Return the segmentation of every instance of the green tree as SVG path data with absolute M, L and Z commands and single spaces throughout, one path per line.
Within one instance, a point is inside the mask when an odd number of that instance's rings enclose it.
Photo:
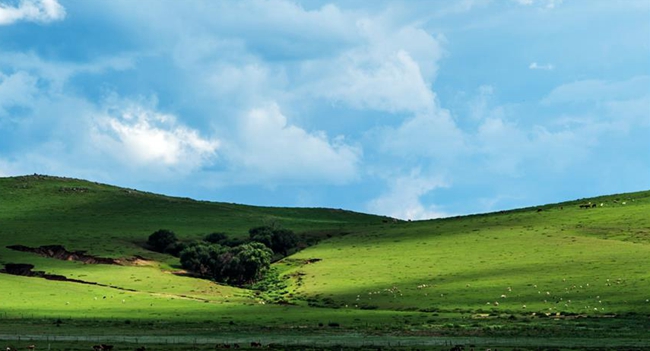
M 255 242 L 241 245 L 232 249 L 233 257 L 232 262 L 235 263 L 233 275 L 230 277 L 240 284 L 245 283 L 250 283 L 261 278 L 270 266 L 271 260 L 273 253 L 270 249 L 263 244 Z
M 225 233 L 219 232 L 213 232 L 215 233 L 208 234 L 204 239 L 204 241 L 215 244 L 220 244 L 228 239 L 227 235 Z
M 280 253 L 286 257 L 289 249 L 296 247 L 298 240 L 298 238 L 293 231 L 287 229 L 268 227 L 270 226 L 263 226 L 250 229 L 249 232 L 250 240 L 252 241 L 261 243 L 272 249 L 276 253 Z
M 274 252 L 283 254 L 283 256 L 288 256 L 288 250 L 296 247 L 298 242 L 298 238 L 294 232 L 290 230 L 286 229 L 277 229 L 273 231 L 272 240 L 272 244 L 271 248 Z
M 254 227 L 249 230 L 249 234 L 250 240 L 261 243 L 265 245 L 269 248 L 272 248 L 272 244 L 274 232 L 274 229 L 268 226 L 261 226 L 259 227 Z
M 188 245 L 180 254 L 180 260 L 183 268 L 196 273 L 204 277 L 210 278 L 216 281 L 240 285 L 241 284 L 251 283 L 261 278 L 268 269 L 270 265 L 272 255 L 272 251 L 263 244 L 255 242 L 241 245 L 233 248 L 224 247 L 216 244 L 209 245 L 204 243 L 199 242 Z
M 160 229 L 149 236 L 147 243 L 154 251 L 161 252 L 165 252 L 170 245 L 175 244 L 178 240 L 174 232 L 164 229 Z

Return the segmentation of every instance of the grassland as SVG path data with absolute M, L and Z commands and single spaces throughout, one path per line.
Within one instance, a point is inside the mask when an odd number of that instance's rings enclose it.
M 101 285 L 92 285 L 0 274 L 0 339 L 13 336 L 86 337 L 102 340 L 128 335 L 153 338 L 151 344 L 169 342 L 166 338 L 211 342 L 217 339 L 245 341 L 253 337 L 291 346 L 290 340 L 302 340 L 311 345 L 344 345 L 361 347 L 359 340 L 372 340 L 372 344 L 438 346 L 447 341 L 507 346 L 646 347 L 650 342 L 650 192 L 629 193 L 497 213 L 415 222 L 392 221 L 386 218 L 333 209 L 266 208 L 180 199 L 66 178 L 31 176 L 0 179 L 0 263 L 29 263 L 39 270 Z M 225 286 L 177 274 L 177 259 L 143 249 L 147 235 L 160 228 L 173 229 L 182 240 L 198 239 L 210 232 L 221 231 L 233 236 L 245 236 L 249 228 L 270 223 L 288 228 L 320 242 L 275 263 L 265 291 Z M 57 260 L 5 248 L 17 244 L 33 247 L 58 244 L 69 250 L 84 250 L 93 255 L 117 258 L 145 257 L 123 265 L 99 265 Z M 586 203 L 596 204 L 596 208 L 579 208 Z M 61 348 L 75 349 L 67 340 Z

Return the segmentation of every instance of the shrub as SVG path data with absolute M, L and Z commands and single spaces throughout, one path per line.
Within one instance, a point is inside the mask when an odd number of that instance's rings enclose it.
M 261 278 L 268 269 L 270 265 L 272 254 L 271 250 L 262 244 L 258 243 L 251 243 L 245 244 L 232 248 L 221 246 L 217 244 L 208 245 L 204 243 L 193 243 L 185 248 L 180 254 L 180 258 L 183 268 L 219 282 L 239 284 L 251 283 Z
M 213 232 L 215 233 L 208 234 L 204 239 L 204 241 L 215 244 L 219 244 L 228 239 L 227 235 L 225 233 L 217 232 Z
M 298 242 L 298 237 L 293 231 L 286 229 L 278 228 L 274 228 L 267 226 L 262 226 L 249 229 L 249 234 L 250 240 L 261 243 L 272 249 L 274 253 L 280 253 L 285 256 L 287 256 L 289 250 L 295 248 Z
M 160 229 L 149 236 L 147 243 L 153 250 L 159 252 L 164 252 L 171 245 L 179 241 L 178 240 L 174 232 L 164 229 Z

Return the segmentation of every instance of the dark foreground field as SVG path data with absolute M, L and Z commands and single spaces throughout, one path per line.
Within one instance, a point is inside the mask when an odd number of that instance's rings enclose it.
M 91 350 L 94 344 L 113 344 L 115 350 L 133 350 L 145 345 L 147 350 L 215 349 L 216 345 L 251 349 L 251 341 L 279 349 L 418 349 L 447 350 L 458 344 L 475 350 L 604 349 L 650 349 L 650 192 L 629 193 L 497 213 L 427 221 L 407 222 L 335 209 L 264 208 L 173 198 L 78 180 L 40 176 L 0 178 L 0 264 L 30 264 L 41 276 L 0 274 L 0 340 L 21 350 L 33 344 L 39 349 Z M 291 229 L 313 244 L 273 264 L 267 283 L 257 287 L 231 287 L 181 274 L 178 259 L 143 248 L 148 235 L 161 228 L 173 230 L 184 241 L 199 239 L 211 232 L 224 232 L 233 237 L 245 237 L 249 228 L 269 224 Z M 112 259 L 120 264 L 98 264 L 92 261 L 63 260 L 6 248 L 18 245 L 35 248 L 56 244 L 68 251 L 84 251 L 87 255 Z M 45 274 L 66 279 L 44 279 Z

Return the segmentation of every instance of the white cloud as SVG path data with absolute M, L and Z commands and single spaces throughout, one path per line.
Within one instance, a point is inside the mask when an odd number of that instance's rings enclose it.
M 136 105 L 131 105 L 113 110 L 108 110 L 106 115 L 97 118 L 91 136 L 97 146 L 105 152 L 129 167 L 136 168 L 144 167 L 161 168 L 183 173 L 188 173 L 211 162 L 216 156 L 216 152 L 220 144 L 219 140 L 203 138 L 199 135 L 198 131 L 179 124 L 175 116 L 161 113 Z
M 17 7 L 1 3 L 0 4 L 0 25 L 9 25 L 19 21 L 26 21 L 42 23 L 47 23 L 64 19 L 66 14 L 64 7 L 59 4 L 56 0 L 21 0 Z
M 459 154 L 463 153 L 467 149 L 465 134 L 458 128 L 447 110 L 438 109 L 429 113 L 420 114 L 403 122 L 398 128 L 385 128 L 381 133 L 380 145 L 383 151 L 405 158 L 419 158 L 423 156 L 429 158 L 451 161 Z
M 126 2 L 114 1 L 102 2 L 95 6 L 102 6 L 106 12 L 111 13 L 120 18 L 122 23 L 136 31 L 142 36 L 148 36 L 151 43 L 159 44 L 162 51 L 173 47 L 180 41 L 192 42 L 197 38 L 197 47 L 204 58 L 213 58 L 220 55 L 231 55 L 225 52 L 214 51 L 214 44 L 226 40 L 240 40 L 245 43 L 247 52 L 263 56 L 268 53 L 272 57 L 296 58 L 317 57 L 323 54 L 328 55 L 358 41 L 358 36 L 354 31 L 356 14 L 341 10 L 336 5 L 326 4 L 318 8 L 307 9 L 295 1 L 276 0 L 262 1 L 258 0 L 228 1 L 209 1 L 201 2 L 200 8 L 182 3 L 165 3 L 144 0 Z M 206 41 L 206 37 L 214 38 L 214 42 Z
M 563 0 L 512 0 L 520 5 L 529 6 L 535 5 L 542 8 L 550 9 L 554 9 L 557 6 L 561 5 L 563 2 Z
M 650 95 L 647 95 L 637 98 L 613 101 L 609 101 L 605 103 L 605 108 L 612 121 L 624 124 L 627 129 L 634 126 L 645 127 L 650 127 Z
M 363 109 L 373 109 L 391 112 L 423 112 L 431 109 L 434 99 L 434 95 L 422 78 L 419 67 L 407 52 L 401 50 L 382 62 L 369 64 L 358 62 L 352 63 L 342 67 L 342 74 L 330 80 L 325 78 L 322 95 L 336 101 L 343 101 L 356 108 Z
M 541 102 L 544 104 L 597 102 L 638 98 L 648 94 L 648 88 L 650 85 L 650 76 L 637 76 L 630 79 L 622 81 L 609 81 L 592 79 L 577 81 L 561 85 L 552 90 Z
M 597 141 L 598 136 L 607 131 L 608 127 L 591 123 L 571 128 L 564 127 L 552 129 L 546 126 L 537 125 L 527 128 L 501 118 L 487 118 L 480 126 L 474 138 L 475 146 L 475 152 L 482 157 L 484 168 L 495 174 L 515 177 L 530 176 L 528 172 L 549 171 L 562 172 L 578 161 L 587 157 Z
M 503 118 L 505 114 L 505 109 L 501 106 L 493 107 L 491 103 L 493 102 L 495 89 L 492 85 L 483 85 L 479 87 L 477 96 L 468 102 L 470 120 L 474 122 L 482 121 L 488 118 Z
M 392 178 L 389 182 L 389 188 L 388 192 L 377 198 L 371 201 L 367 205 L 368 211 L 378 214 L 387 215 L 394 218 L 418 220 L 444 217 L 449 215 L 436 209 L 436 206 L 425 206 L 421 201 L 421 197 L 438 188 L 443 188 L 449 185 L 439 176 L 430 176 L 422 175 L 419 169 L 415 169 L 406 175 L 402 175 Z
M 498 118 L 487 118 L 480 126 L 474 140 L 477 146 L 477 152 L 485 157 L 485 167 L 492 172 L 499 174 L 513 176 L 518 176 L 520 171 L 519 166 L 523 158 L 529 150 L 531 145 L 524 132 L 518 129 L 514 124 L 508 123 Z
M 423 30 L 412 25 L 399 26 L 384 22 L 382 18 L 362 18 L 357 21 L 357 31 L 363 39 L 363 43 L 342 53 L 333 59 L 328 57 L 324 59 L 308 61 L 301 65 L 301 78 L 306 81 L 303 88 L 311 95 L 319 96 L 360 109 L 367 109 L 391 112 L 400 112 L 419 113 L 432 110 L 435 95 L 429 87 L 437 71 L 437 63 L 444 54 L 442 47 L 443 37 L 435 37 Z
M 79 74 L 100 74 L 110 70 L 119 71 L 127 70 L 133 68 L 135 63 L 135 55 L 125 54 L 120 54 L 113 56 L 99 58 L 87 63 L 75 63 L 50 61 L 44 60 L 33 52 L 4 52 L 0 57 L 0 66 L 6 66 L 10 67 L 14 70 L 18 70 L 26 72 L 41 79 L 48 81 L 54 90 L 60 91 L 65 83 L 72 77 Z
M 26 72 L 20 71 L 10 75 L 5 75 L 0 71 L 0 117 L 5 114 L 5 108 L 17 105 L 25 105 L 31 102 L 38 91 L 36 85 L 37 79 Z
M 534 70 L 545 70 L 550 71 L 554 69 L 555 68 L 554 65 L 550 64 L 541 65 L 536 62 L 532 62 L 529 66 L 529 69 Z
M 276 183 L 293 182 L 327 183 L 344 184 L 356 179 L 361 152 L 359 148 L 346 144 L 343 138 L 339 137 L 329 140 L 323 131 L 310 133 L 294 125 L 289 124 L 286 117 L 282 114 L 277 104 L 273 103 L 265 107 L 251 110 L 243 117 L 239 126 L 239 137 L 230 141 L 227 156 L 235 169 L 236 177 L 231 182 L 251 182 L 272 185 Z

